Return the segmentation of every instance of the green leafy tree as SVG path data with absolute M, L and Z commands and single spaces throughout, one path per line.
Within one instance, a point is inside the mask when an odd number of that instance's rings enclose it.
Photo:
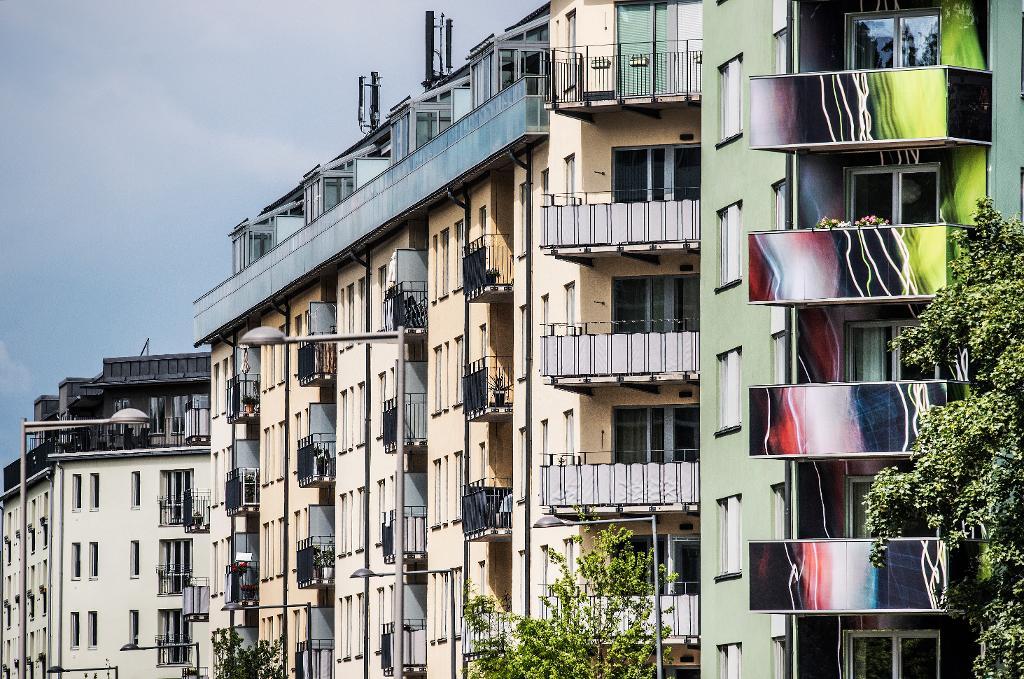
M 494 597 L 475 595 L 468 599 L 464 615 L 467 632 L 474 641 L 475 658 L 469 665 L 469 676 L 478 679 L 648 679 L 654 675 L 653 661 L 656 645 L 651 577 L 653 558 L 652 553 L 633 550 L 630 530 L 614 526 L 593 534 L 591 547 L 578 557 L 574 574 L 563 555 L 552 550 L 549 555 L 559 574 L 540 598 L 547 615 L 528 618 L 505 611 Z M 661 565 L 662 583 L 670 580 Z M 576 543 L 582 543 L 582 536 L 574 536 Z
M 895 344 L 909 361 L 920 366 L 965 366 L 969 355 L 971 389 L 967 397 L 926 413 L 908 472 L 889 467 L 877 476 L 867 500 L 869 529 L 881 539 L 875 544 L 874 559 L 880 564 L 886 539 L 899 536 L 923 522 L 939 533 L 953 551 L 975 537 L 984 537 L 980 558 L 946 592 L 946 605 L 953 614 L 964 617 L 977 632 L 984 651 L 975 662 L 975 675 L 980 679 L 1018 679 L 1024 676 L 1024 448 L 1024 227 L 1019 220 L 1004 219 L 988 201 L 981 201 L 973 230 L 956 235 L 960 253 L 952 264 L 952 281 L 920 316 L 920 325 L 900 334 Z
M 215 630 L 212 636 L 215 672 L 218 679 L 285 679 L 286 676 L 280 639 L 272 643 L 262 639 L 252 644 L 245 644 L 239 635 L 232 628 Z

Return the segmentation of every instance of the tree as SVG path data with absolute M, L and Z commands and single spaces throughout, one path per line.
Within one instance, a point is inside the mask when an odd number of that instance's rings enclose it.
M 477 595 L 469 598 L 464 615 L 467 632 L 472 640 L 475 656 L 469 667 L 470 676 L 479 679 L 521 679 L 525 677 L 549 679 L 649 679 L 654 673 L 652 662 L 656 648 L 655 641 L 651 552 L 635 551 L 630 540 L 633 532 L 620 527 L 610 527 L 595 534 L 590 548 L 577 559 L 574 574 L 563 555 L 553 550 L 547 553 L 558 569 L 558 576 L 539 599 L 547 612 L 543 617 L 526 617 L 501 610 L 500 604 L 494 597 Z M 661 565 L 662 582 L 670 581 Z M 581 544 L 582 536 L 573 536 L 573 540 Z
M 1024 495 L 1020 481 L 1024 478 L 1024 227 L 1019 220 L 1005 220 L 988 200 L 980 202 L 973 229 L 956 235 L 959 254 L 951 264 L 951 282 L 920 316 L 920 325 L 900 334 L 895 344 L 909 361 L 920 366 L 959 366 L 960 372 L 970 366 L 971 387 L 965 398 L 931 410 L 925 415 L 907 472 L 890 467 L 878 475 L 867 498 L 869 529 L 878 537 L 873 556 L 880 565 L 886 539 L 902 535 L 910 526 L 924 522 L 940 534 L 953 554 L 975 537 L 984 537 L 981 554 L 946 590 L 946 607 L 977 630 L 984 651 L 975 662 L 975 675 L 980 679 L 1017 679 L 1024 676 Z
M 272 643 L 265 640 L 260 640 L 250 645 L 244 644 L 241 638 L 232 628 L 215 630 L 212 636 L 215 672 L 218 679 L 285 679 L 286 675 L 283 660 L 281 640 Z

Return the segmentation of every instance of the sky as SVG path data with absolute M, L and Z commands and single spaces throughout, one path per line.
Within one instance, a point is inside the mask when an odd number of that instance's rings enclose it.
M 509 26 L 541 4 L 539 0 L 372 0 L 117 0 L 0 0 L 0 463 L 18 457 L 18 419 L 31 416 L 35 396 L 55 392 L 62 377 L 97 375 L 104 357 L 138 355 L 148 337 L 152 354 L 192 351 L 192 301 L 230 275 L 230 229 L 295 186 L 306 171 L 337 154 L 358 138 L 356 115 L 357 77 L 378 69 L 382 74 L 384 111 L 418 88 L 423 72 L 423 10 L 432 9 L 455 20 L 454 54 L 457 65 L 480 40 Z

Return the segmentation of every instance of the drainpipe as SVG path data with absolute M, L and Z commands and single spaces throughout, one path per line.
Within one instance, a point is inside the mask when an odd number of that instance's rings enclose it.
M 56 472 L 58 472 L 62 499 L 60 504 L 61 510 L 61 514 L 59 536 L 59 547 L 58 552 L 59 556 L 58 573 L 64 574 L 64 527 L 65 525 L 63 507 L 63 495 L 65 487 L 65 478 L 64 469 L 62 463 L 58 462 L 56 466 Z M 63 660 L 63 626 L 58 623 L 57 630 L 57 656 L 58 664 L 62 664 Z M 59 588 L 59 594 L 57 603 L 58 609 L 58 621 L 63 620 L 63 585 Z M 51 569 L 51 580 L 52 578 L 52 567 Z M 51 503 L 54 501 L 51 496 Z M 51 600 L 51 609 L 53 603 Z
M 53 628 L 52 624 L 53 596 L 53 557 L 53 540 L 51 532 L 54 513 L 55 475 L 53 471 L 49 469 L 46 473 L 46 479 L 49 486 L 49 503 L 46 526 L 44 532 L 46 536 L 47 562 L 52 565 L 47 572 L 47 604 L 46 608 L 47 624 L 47 648 L 46 657 L 48 661 L 53 657 L 52 641 L 53 636 L 50 632 Z
M 788 539 L 793 538 L 793 518 L 792 514 L 794 461 L 790 460 L 785 461 L 784 511 L 785 527 L 784 537 Z M 794 183 L 795 175 L 794 171 L 795 157 L 787 153 L 786 162 L 785 189 L 787 194 L 785 203 L 786 207 L 785 227 L 791 230 L 794 226 L 794 209 L 796 193 Z M 795 638 L 794 629 L 795 617 L 787 616 L 785 620 L 785 646 L 784 675 L 785 679 L 794 679 L 794 666 Z M 786 73 L 793 73 L 795 65 L 794 53 L 796 48 L 796 37 L 794 33 L 794 23 L 793 2 L 787 2 L 787 33 Z M 787 339 L 785 367 L 787 381 L 793 378 L 793 367 L 792 349 L 795 343 L 793 318 L 795 311 L 787 309 L 785 321 L 785 330 Z
M 526 161 L 522 161 L 510 150 L 509 155 L 513 162 L 526 172 L 526 202 L 524 218 L 524 236 L 526 287 L 525 315 L 527 334 L 522 338 L 526 369 L 525 412 L 525 444 L 522 453 L 524 457 L 523 468 L 527 471 L 522 481 L 524 488 L 524 558 L 523 571 L 520 575 L 524 583 L 524 616 L 529 618 L 531 609 L 530 583 L 531 564 L 532 522 L 531 518 L 532 486 L 532 441 L 533 351 L 533 247 L 533 148 L 531 144 L 526 150 Z
M 237 337 L 233 334 L 231 340 L 219 335 L 217 339 L 231 348 L 231 370 L 233 376 L 235 372 L 236 352 L 237 346 L 236 341 Z M 237 436 L 236 429 L 237 425 L 233 423 L 229 425 L 231 429 L 231 467 L 234 468 L 237 464 Z M 228 517 L 229 523 L 229 556 L 233 562 L 233 557 L 235 544 L 234 540 L 235 536 L 235 516 Z M 229 611 L 229 626 L 232 630 L 235 626 L 235 610 Z M 230 379 L 225 375 L 225 383 Z M 215 387 L 211 380 L 211 390 Z M 226 599 L 227 591 L 222 595 Z M 215 572 L 214 577 L 220 577 Z M 211 419 L 214 414 L 211 410 Z M 213 401 L 211 397 L 211 406 Z M 222 479 L 220 482 L 225 483 Z M 213 591 L 211 585 L 211 593 Z M 226 397 L 226 391 L 224 395 Z
M 290 429 L 291 413 L 290 409 L 291 371 L 290 362 L 291 348 L 285 344 L 284 359 L 285 376 L 284 409 L 285 415 L 283 433 L 285 444 L 283 453 L 284 457 L 283 509 L 284 515 L 282 540 L 283 544 L 283 561 L 282 602 L 286 612 L 289 604 L 288 590 L 290 567 L 290 551 L 292 547 L 290 540 L 290 491 L 291 457 L 290 453 L 291 443 Z M 292 331 L 291 324 L 290 303 L 286 302 L 283 306 L 273 303 L 273 307 L 285 317 L 285 336 L 289 335 Z M 285 655 L 285 667 L 287 667 L 290 655 L 288 638 L 288 621 L 285 615 L 285 621 L 282 627 L 282 645 Z

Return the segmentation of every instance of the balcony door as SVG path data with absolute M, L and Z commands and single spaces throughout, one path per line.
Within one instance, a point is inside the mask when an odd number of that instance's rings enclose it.
M 638 333 L 695 331 L 698 327 L 699 315 L 699 278 L 695 276 L 664 276 L 656 277 L 615 278 L 612 285 L 612 333 Z
M 664 566 L 668 574 L 675 574 L 676 578 L 673 583 L 663 583 L 662 594 L 699 594 L 700 582 L 700 542 L 698 537 L 682 536 L 659 536 L 658 541 L 660 566 Z M 651 536 L 634 536 L 630 541 L 635 553 L 650 553 L 653 547 Z M 649 574 L 647 582 L 652 582 Z
M 939 635 L 938 630 L 902 630 L 898 631 L 858 631 L 846 633 L 846 676 L 852 679 L 936 679 L 940 676 Z
M 854 221 L 867 216 L 877 216 L 888 220 L 893 224 L 931 224 L 939 221 L 939 167 L 936 163 L 915 165 L 867 167 L 848 169 L 847 182 L 849 200 L 848 219 Z
M 663 66 L 659 68 L 657 54 L 666 52 L 669 28 L 668 2 L 649 3 L 641 2 L 616 4 L 617 82 L 616 97 L 633 97 L 648 96 L 665 90 L 665 74 Z
M 665 146 L 613 149 L 613 202 L 639 202 L 669 200 L 700 200 L 700 148 L 696 145 L 683 146 Z
M 847 382 L 881 382 L 905 380 L 928 380 L 941 378 L 938 368 L 925 369 L 905 362 L 900 352 L 891 348 L 892 342 L 907 328 L 914 324 L 910 322 L 883 322 L 852 322 L 846 326 L 846 348 L 845 357 Z
M 167 566 L 170 572 L 179 573 L 187 572 L 191 570 L 192 560 L 192 545 L 191 540 L 160 540 L 161 562 Z
M 616 408 L 613 412 L 613 461 L 617 463 L 635 464 L 640 463 L 665 463 L 697 460 L 699 456 L 699 406 L 659 406 L 648 408 Z
M 848 50 L 850 69 L 861 70 L 907 68 L 938 65 L 940 57 L 940 22 L 937 10 L 902 12 L 875 12 L 850 15 L 848 21 Z

